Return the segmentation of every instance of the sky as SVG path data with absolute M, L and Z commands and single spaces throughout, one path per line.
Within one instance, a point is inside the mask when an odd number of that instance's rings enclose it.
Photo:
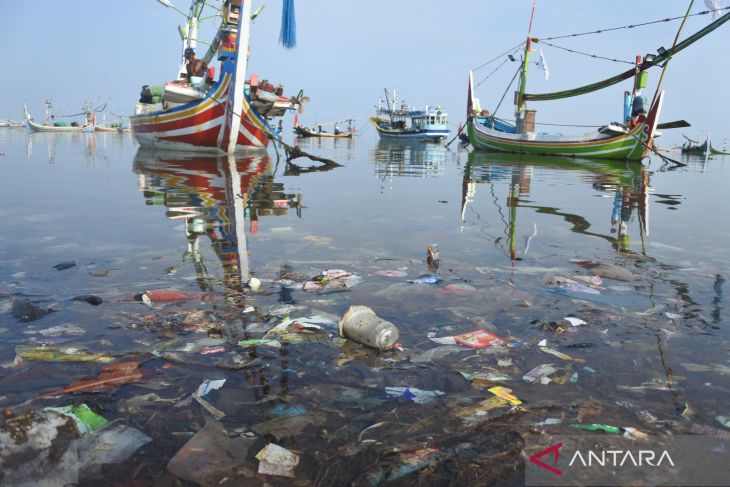
M 252 26 L 250 70 L 261 78 L 285 85 L 287 94 L 294 95 L 301 89 L 311 98 L 299 120 L 305 124 L 353 117 L 364 128 L 385 88 L 398 90 L 399 98 L 417 107 L 441 105 L 446 109 L 454 129 L 464 120 L 468 72 L 525 39 L 533 0 L 336 0 L 296 0 L 297 46 L 289 51 L 278 43 L 282 0 L 254 0 L 253 9 L 265 4 L 264 11 Z M 96 105 L 106 101 L 113 112 L 130 114 L 143 84 L 158 84 L 175 78 L 181 47 L 177 27 L 185 18 L 154 0 L 77 0 L 28 2 L 19 0 L 2 0 L 4 10 L 0 20 L 0 50 L 7 66 L 0 92 L 0 118 L 21 119 L 23 102 L 37 119 L 43 116 L 43 100 L 51 99 L 57 115 L 77 113 L 86 99 Z M 725 122 L 730 100 L 724 93 L 730 69 L 725 61 L 730 31 L 730 22 L 676 56 L 669 65 L 663 84 L 666 93 L 662 121 L 687 119 L 693 127 L 665 132 L 663 144 L 681 143 L 683 133 L 696 138 L 710 130 L 713 140 L 730 138 L 730 129 Z M 656 0 L 599 2 L 582 0 L 538 0 L 532 36 L 547 37 L 626 25 L 683 15 L 690 1 Z M 637 54 L 654 53 L 659 46 L 671 47 L 679 21 L 601 34 L 551 41 L 558 46 L 631 62 Z M 600 80 L 626 70 L 630 66 L 569 53 L 543 44 L 542 49 L 551 73 L 549 80 L 532 64 L 527 92 L 557 91 Z M 593 94 L 565 100 L 531 103 L 539 123 L 599 125 L 622 118 L 623 92 L 631 87 L 627 81 Z M 518 66 L 508 62 L 475 90 L 483 108 L 494 109 Z M 689 18 L 681 39 L 709 23 L 711 15 Z M 502 62 L 503 57 L 473 74 L 477 83 Z M 201 30 L 200 39 L 210 39 L 218 21 L 209 21 Z M 497 114 L 512 119 L 511 93 Z M 660 72 L 654 68 L 649 75 L 649 94 L 653 94 Z M 588 129 L 551 127 L 544 130 L 581 134 Z M 706 9 L 704 1 L 695 1 L 694 13 Z M 190 5 L 184 0 L 171 0 L 184 11 Z

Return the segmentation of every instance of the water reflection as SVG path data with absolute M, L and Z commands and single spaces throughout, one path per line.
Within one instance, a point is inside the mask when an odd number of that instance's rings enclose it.
M 34 154 L 41 154 L 45 156 L 49 165 L 55 165 L 59 147 L 64 151 L 80 148 L 87 167 L 93 167 L 98 162 L 107 162 L 115 155 L 125 153 L 132 144 L 132 139 L 130 133 L 89 133 L 27 132 L 25 140 L 26 158 L 30 160 L 34 158 Z
M 381 179 L 397 177 L 436 177 L 443 176 L 445 172 L 445 165 L 448 150 L 441 144 L 413 141 L 379 140 L 376 148 L 371 151 L 372 160 L 375 164 L 375 175 Z
M 357 143 L 355 137 L 349 138 L 343 138 L 295 137 L 292 143 L 295 147 L 298 147 L 308 152 L 319 153 L 331 151 L 334 155 L 333 159 L 341 162 L 353 160 Z
M 642 254 L 645 253 L 645 239 L 649 230 L 649 204 L 650 178 L 645 168 L 639 164 L 616 161 L 591 161 L 550 157 L 530 157 L 526 159 L 519 155 L 502 155 L 472 152 L 468 156 L 463 176 L 461 213 L 462 223 L 466 222 L 468 206 L 475 201 L 478 185 L 488 186 L 492 201 L 505 226 L 505 235 L 508 241 L 510 259 L 514 262 L 528 251 L 531 238 L 537 234 L 536 226 L 520 251 L 517 247 L 518 208 L 532 208 L 538 213 L 558 216 L 572 225 L 570 231 L 603 239 L 609 242 L 617 251 L 630 252 L 631 241 L 629 233 L 629 225 L 637 215 Z M 613 195 L 613 204 L 606 208 L 611 224 L 609 233 L 601 233 L 593 229 L 591 223 L 581 214 L 566 211 L 558 207 L 536 204 L 529 199 L 533 182 L 533 173 L 536 168 L 564 171 L 579 171 L 582 179 L 600 193 Z M 495 194 L 495 183 L 508 183 L 508 197 L 502 203 Z M 583 206 L 577 200 L 573 207 L 578 210 Z
M 171 220 L 183 220 L 187 244 L 183 259 L 193 263 L 201 290 L 210 291 L 213 283 L 201 253 L 200 244 L 201 237 L 207 237 L 223 268 L 223 282 L 227 292 L 240 292 L 250 277 L 247 245 L 246 226 L 251 234 L 257 234 L 260 217 L 282 215 L 293 209 L 301 211 L 301 194 L 284 194 L 283 184 L 274 182 L 271 159 L 264 153 L 242 157 L 182 156 L 178 154 L 162 154 L 140 150 L 135 158 L 134 169 L 138 176 L 138 189 L 143 192 L 147 205 L 165 205 L 167 218 Z

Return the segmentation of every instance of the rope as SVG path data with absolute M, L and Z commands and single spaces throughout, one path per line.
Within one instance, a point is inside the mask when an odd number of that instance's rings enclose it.
M 605 125 L 593 125 L 571 124 L 547 123 L 540 123 L 536 122 L 535 125 L 555 126 L 568 127 L 591 128 L 599 128 Z M 514 119 L 510 119 L 496 118 L 496 119 L 501 121 L 514 123 L 515 121 Z
M 484 63 L 477 67 L 472 69 L 472 71 L 476 71 L 482 68 L 499 59 L 503 56 L 511 53 L 518 50 L 519 49 L 525 44 L 524 42 L 520 42 L 520 43 L 513 47 L 502 53 L 490 60 Z
M 496 118 L 496 114 L 505 98 L 506 95 L 510 89 L 516 78 L 519 73 L 521 72 L 522 66 L 519 66 L 509 85 L 508 85 L 492 115 L 494 119 L 495 116 Z
M 575 37 L 602 33 L 625 29 L 629 29 L 678 20 L 686 18 L 683 14 L 682 16 L 668 18 L 617 27 L 607 28 L 586 32 L 548 37 L 541 39 L 541 41 Z M 691 17 L 705 15 L 716 12 L 722 12 L 720 11 L 730 10 L 730 7 L 724 7 L 718 9 L 702 11 L 694 14 L 688 15 Z
M 549 46 L 566 51 L 572 53 L 578 54 L 598 59 L 600 59 L 619 63 L 623 63 L 631 65 L 635 65 L 635 63 L 633 62 L 616 59 L 605 57 L 598 55 L 575 50 L 563 47 L 541 40 L 540 42 Z
M 501 64 L 491 72 L 484 78 L 475 85 L 475 88 L 478 87 L 489 78 L 494 74 L 509 61 L 509 59 L 505 59 L 502 64 Z

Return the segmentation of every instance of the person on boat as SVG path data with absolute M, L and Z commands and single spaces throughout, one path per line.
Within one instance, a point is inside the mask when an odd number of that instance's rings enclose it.
M 194 76 L 199 77 L 205 77 L 207 69 L 207 65 L 205 61 L 201 59 L 197 59 L 195 56 L 195 51 L 192 47 L 187 47 L 184 52 L 184 56 L 187 62 L 186 67 L 187 77 L 190 82 L 190 78 Z

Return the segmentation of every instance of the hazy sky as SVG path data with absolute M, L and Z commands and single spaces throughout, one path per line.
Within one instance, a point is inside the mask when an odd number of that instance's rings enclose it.
M 267 5 L 252 27 L 251 68 L 261 78 L 284 84 L 289 95 L 303 89 L 312 99 L 301 119 L 305 123 L 355 116 L 363 129 L 384 87 L 397 88 L 402 99 L 415 106 L 444 105 L 455 127 L 464 119 L 468 71 L 522 41 L 526 35 L 532 0 L 366 0 L 296 0 L 298 45 L 290 51 L 278 45 L 281 0 L 255 0 L 252 8 Z M 95 102 L 108 99 L 112 111 L 131 113 L 142 85 L 168 81 L 176 75 L 181 43 L 176 30 L 183 17 L 153 0 L 93 0 L 37 1 L 3 0 L 4 11 L 0 19 L 0 47 L 6 66 L 0 92 L 0 117 L 21 118 L 24 100 L 34 116 L 41 118 L 46 97 L 56 103 L 56 114 L 76 113 L 85 99 Z M 662 120 L 688 119 L 694 127 L 665 133 L 664 144 L 679 142 L 682 133 L 697 136 L 701 130 L 711 130 L 715 140 L 730 137 L 725 121 L 730 104 L 725 89 L 730 71 L 726 61 L 730 22 L 672 59 L 663 86 L 667 92 Z M 657 0 L 599 2 L 582 0 L 538 0 L 533 36 L 542 37 L 581 32 L 683 15 L 689 1 Z M 659 46 L 670 47 L 680 22 L 670 22 L 641 28 L 553 41 L 562 46 L 629 62 L 637 55 L 656 51 Z M 627 65 L 576 55 L 542 45 L 551 74 L 547 82 L 534 64 L 527 87 L 530 92 L 556 91 L 603 79 L 627 69 Z M 625 82 L 595 94 L 559 101 L 533 103 L 539 122 L 595 125 L 621 119 L 623 93 L 631 84 Z M 517 66 L 509 62 L 476 90 L 483 107 L 494 109 Z M 690 18 L 682 38 L 710 22 L 711 15 Z M 498 61 L 474 73 L 478 82 L 502 61 Z M 511 93 L 498 114 L 512 118 Z M 651 94 L 660 74 L 654 68 L 649 77 Z M 209 21 L 200 38 L 209 39 L 214 23 Z M 183 11 L 189 6 L 184 0 L 172 0 Z M 707 8 L 701 0 L 692 9 L 697 12 Z M 567 128 L 557 130 L 567 133 L 586 131 Z

